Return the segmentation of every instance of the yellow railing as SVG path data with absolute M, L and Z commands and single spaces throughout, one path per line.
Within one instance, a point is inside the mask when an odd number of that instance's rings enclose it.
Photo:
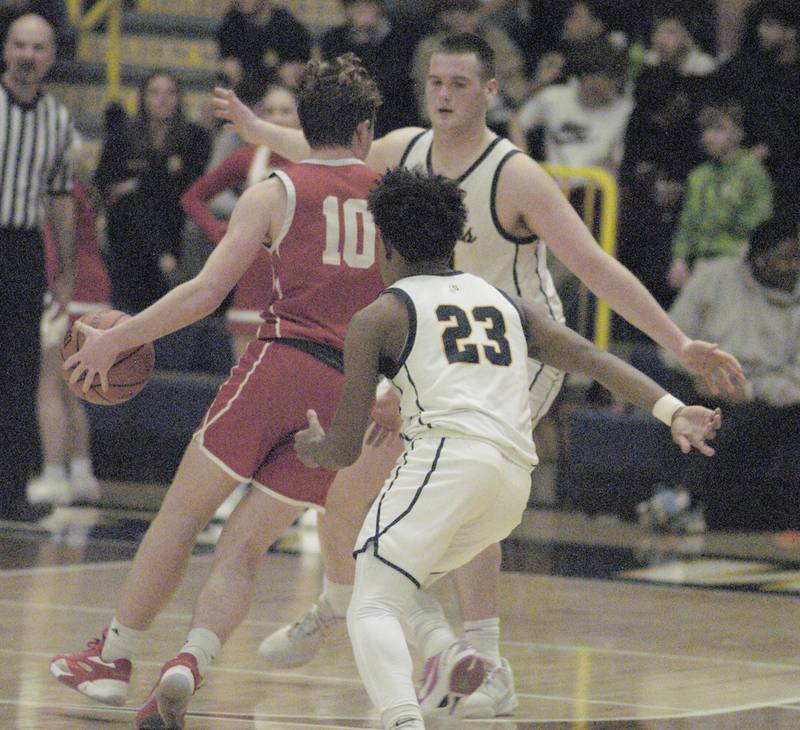
M 603 169 L 594 167 L 571 167 L 552 165 L 544 165 L 545 169 L 555 178 L 564 193 L 568 194 L 571 190 L 580 189 L 584 191 L 582 210 L 584 222 L 596 237 L 604 251 L 614 257 L 616 253 L 618 197 L 618 189 L 615 179 Z M 602 300 L 598 298 L 595 312 L 594 331 L 594 341 L 601 349 L 607 349 L 610 341 L 611 319 L 610 307 Z M 600 192 L 600 216 L 596 226 L 597 197 Z
M 98 0 L 86 13 L 82 12 L 82 0 L 68 0 L 68 10 L 71 23 L 78 32 L 78 58 L 84 56 L 89 32 L 94 29 L 105 19 L 106 23 L 106 34 L 108 40 L 106 62 L 106 101 L 118 100 L 120 96 L 121 80 L 120 76 L 121 60 L 121 28 L 123 0 Z

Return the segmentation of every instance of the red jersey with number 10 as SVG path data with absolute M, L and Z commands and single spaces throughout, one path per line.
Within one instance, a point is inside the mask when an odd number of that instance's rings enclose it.
M 308 160 L 274 172 L 287 189 L 287 205 L 285 222 L 275 241 L 270 244 L 273 281 L 271 305 L 261 314 L 264 321 L 258 332 L 258 339 L 285 338 L 308 340 L 342 350 L 349 321 L 356 312 L 373 301 L 384 287 L 376 262 L 378 234 L 366 204 L 367 196 L 379 176 L 357 159 L 337 159 L 333 160 Z

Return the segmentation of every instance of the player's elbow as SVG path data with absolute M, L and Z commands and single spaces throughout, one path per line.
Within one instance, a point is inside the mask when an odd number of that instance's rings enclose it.
M 581 338 L 571 340 L 567 352 L 560 352 L 555 362 L 551 363 L 546 359 L 542 358 L 543 363 L 554 365 L 560 369 L 576 375 L 595 377 L 597 376 L 604 353 L 589 341 Z

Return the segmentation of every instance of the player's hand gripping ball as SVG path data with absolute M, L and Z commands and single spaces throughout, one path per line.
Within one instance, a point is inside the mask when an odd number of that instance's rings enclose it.
M 63 375 L 71 391 L 84 400 L 98 405 L 113 405 L 129 400 L 141 391 L 149 379 L 154 369 L 155 353 L 152 343 L 147 343 L 138 347 L 120 353 L 108 372 L 108 390 L 104 392 L 101 387 L 99 375 L 95 375 L 92 385 L 85 393 L 83 389 L 85 375 L 73 383 L 68 382 L 73 370 L 63 370 Z M 108 329 L 121 322 L 130 319 L 130 315 L 117 310 L 105 310 L 84 314 L 78 320 L 95 329 Z M 65 334 L 60 350 L 62 362 L 78 351 L 82 345 L 85 337 L 74 325 Z

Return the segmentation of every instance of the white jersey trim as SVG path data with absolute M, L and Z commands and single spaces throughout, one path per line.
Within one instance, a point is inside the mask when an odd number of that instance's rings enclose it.
M 282 227 L 269 249 L 271 253 L 277 253 L 280 244 L 288 233 L 293 221 L 296 209 L 297 196 L 295 187 L 291 179 L 283 170 L 278 169 L 273 172 L 274 176 L 282 182 L 285 188 L 287 196 L 287 204 L 286 213 Z
M 253 479 L 250 482 L 253 487 L 272 498 L 283 503 L 293 506 L 308 508 L 312 508 L 323 514 L 325 513 L 325 508 L 313 502 L 292 499 L 282 494 L 272 490 L 265 485 Z
M 297 164 L 311 164 L 316 165 L 336 167 L 358 165 L 364 165 L 365 163 L 361 160 L 357 158 L 345 158 L 323 159 L 310 158 L 301 161 Z

